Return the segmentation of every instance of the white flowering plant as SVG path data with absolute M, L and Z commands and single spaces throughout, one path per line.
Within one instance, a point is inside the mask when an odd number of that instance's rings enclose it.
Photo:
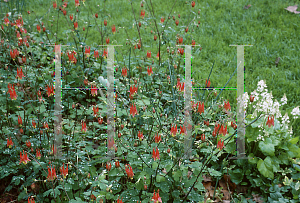
M 243 183 L 247 185 L 246 180 L 252 184 L 247 186 L 252 189 L 259 188 L 267 195 L 269 195 L 272 187 L 274 190 L 274 185 L 285 185 L 286 187 L 283 193 L 288 197 L 299 198 L 300 192 L 300 182 L 295 182 L 291 181 L 287 184 L 288 177 L 282 175 L 286 175 L 289 170 L 291 178 L 300 180 L 300 163 L 298 159 L 300 156 L 300 149 L 297 144 L 299 140 L 299 136 L 294 135 L 291 127 L 289 127 L 290 122 L 288 112 L 282 117 L 280 107 L 288 103 L 285 93 L 279 103 L 277 100 L 273 101 L 272 92 L 268 93 L 266 82 L 262 80 L 258 82 L 258 88 L 249 95 L 247 92 L 243 94 L 242 98 L 244 103 L 245 115 L 245 125 L 247 126 L 245 129 L 245 147 L 247 159 L 233 161 L 239 166 L 230 171 L 231 180 L 236 184 Z M 291 110 L 292 119 L 296 120 L 300 114 L 299 106 Z M 259 117 L 257 121 L 253 123 L 252 122 L 257 116 Z M 239 97 L 237 102 L 241 101 Z M 231 147 L 227 147 L 227 149 L 231 149 Z

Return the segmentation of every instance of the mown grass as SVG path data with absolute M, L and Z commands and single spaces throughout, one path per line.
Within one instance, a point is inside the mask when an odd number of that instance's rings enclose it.
M 298 55 L 300 37 L 299 32 L 299 14 L 290 13 L 283 8 L 294 5 L 294 1 L 271 0 L 249 1 L 210 0 L 196 1 L 196 6 L 192 11 L 196 13 L 201 10 L 199 17 L 196 21 L 202 21 L 198 29 L 195 25 L 190 25 L 188 34 L 184 32 L 187 22 L 191 21 L 192 17 L 190 1 L 176 0 L 168 1 L 152 0 L 156 19 L 159 23 L 161 16 L 167 17 L 175 1 L 175 3 L 168 25 L 184 38 L 184 44 L 191 44 L 191 39 L 195 39 L 196 44 L 200 44 L 203 49 L 199 53 L 199 46 L 193 52 L 193 77 L 199 86 L 204 86 L 205 80 L 208 76 L 213 63 L 215 61 L 211 77 L 211 86 L 218 87 L 223 87 L 237 67 L 236 57 L 237 49 L 228 45 L 235 44 L 246 45 L 251 43 L 252 47 L 245 47 L 245 92 L 252 92 L 257 86 L 257 82 L 262 79 L 266 80 L 269 92 L 272 91 L 274 98 L 280 101 L 285 92 L 289 103 L 283 107 L 282 116 L 300 104 L 299 97 L 300 91 L 299 84 L 300 74 L 299 53 Z M 87 29 L 88 21 L 91 25 L 85 43 L 90 46 L 95 46 L 103 43 L 95 23 L 94 13 L 98 13 L 99 17 L 96 21 L 98 25 L 104 32 L 104 42 L 108 35 L 113 44 L 124 45 L 115 49 L 118 53 L 116 58 L 128 65 L 128 54 L 129 46 L 125 45 L 127 39 L 134 40 L 137 44 L 139 37 L 131 7 L 130 1 L 120 0 L 108 1 L 86 0 L 87 7 L 79 6 L 80 14 L 78 19 L 80 33 L 84 25 Z M 74 1 L 69 1 L 66 17 L 59 13 L 59 22 L 56 21 L 58 14 L 52 7 L 52 1 L 44 0 L 28 0 L 23 7 L 23 15 L 35 29 L 38 19 L 44 22 L 47 28 L 51 28 L 52 34 L 55 33 L 62 44 L 72 41 L 71 33 L 66 32 L 66 28 L 70 29 L 69 14 L 76 14 Z M 146 22 L 140 18 L 140 1 L 133 1 L 133 8 L 136 19 L 142 23 L 141 34 L 144 47 L 143 54 L 137 56 L 144 56 L 147 50 L 156 50 L 152 54 L 157 53 L 158 41 L 154 42 L 151 30 L 156 31 L 153 19 Z M 228 98 L 231 103 L 235 102 L 236 92 L 232 90 L 223 91 L 223 97 Z M 150 0 L 143 4 L 146 11 L 145 19 L 150 19 L 148 4 L 149 6 Z M 294 123 L 293 128 L 295 134 L 300 134 L 299 120 Z M 111 27 L 114 23 L 119 32 L 111 36 Z M 236 76 L 229 82 L 228 87 L 236 87 Z M 6 3 L 1 2 L 2 13 L 7 12 Z M 172 18 L 173 14 L 180 22 L 177 28 Z M 275 66 L 276 57 L 281 57 L 279 64 Z M 102 26 L 105 18 L 108 22 L 108 27 Z M 250 9 L 242 9 L 247 4 L 251 4 Z M 29 16 L 27 10 L 34 11 L 36 17 L 32 12 Z M 62 6 L 62 1 L 57 1 L 58 6 Z M 54 36 L 49 33 L 53 40 Z M 53 16 L 55 21 L 51 22 Z M 163 51 L 167 50 L 165 45 Z M 180 13 L 181 18 L 177 17 Z

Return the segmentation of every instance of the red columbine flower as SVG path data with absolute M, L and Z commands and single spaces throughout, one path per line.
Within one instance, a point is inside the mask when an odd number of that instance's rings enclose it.
M 31 147 L 31 143 L 28 139 L 26 142 L 26 145 L 29 149 Z
M 194 48 L 195 44 L 195 40 L 192 40 L 192 45 Z
M 78 27 L 78 22 L 74 22 L 74 28 L 77 29 Z
M 130 96 L 129 94 L 130 99 L 132 99 L 132 95 L 136 93 L 137 93 L 138 87 L 135 87 L 135 85 L 132 87 L 130 87 Z
M 94 105 L 93 108 L 94 115 L 96 118 L 99 110 L 99 107 L 96 108 Z
M 83 120 L 82 125 L 82 130 L 81 131 L 85 133 L 87 131 L 86 124 Z
M 44 127 L 45 129 L 49 129 L 49 127 L 47 122 L 44 122 Z
M 66 16 L 67 12 L 65 9 L 63 10 L 62 11 L 64 16 Z
M 115 25 L 114 26 L 113 24 L 112 29 L 113 34 L 115 34 L 116 30 Z
M 151 51 L 147 51 L 147 58 L 151 58 Z
M 195 2 L 193 0 L 191 3 L 192 7 L 196 6 L 195 5 Z
M 107 26 L 107 20 L 104 20 L 104 25 Z
M 161 18 L 161 23 L 164 23 L 165 19 L 166 18 Z
M 149 69 L 149 66 L 147 70 L 149 76 L 151 76 L 152 73 L 153 75 L 152 67 L 151 65 Z
M 96 12 L 95 17 L 98 18 L 98 13 L 97 14 Z
M 14 85 L 12 87 L 11 84 L 8 84 L 8 91 L 12 100 L 16 100 L 17 98 L 17 97 Z
M 36 149 L 36 155 L 37 159 L 40 159 L 41 158 L 41 154 L 39 149 Z
M 224 146 L 224 140 L 222 143 L 222 138 L 218 141 L 217 148 L 219 148 L 221 151 Z
M 139 114 L 137 112 L 136 105 L 132 105 L 132 103 L 130 109 L 130 113 L 134 118 L 135 114 Z
M 109 44 L 110 39 L 108 38 L 106 38 L 106 43 Z
M 127 68 L 124 67 L 122 70 L 122 74 L 125 78 L 127 75 Z
M 37 25 L 37 31 L 40 32 L 41 32 L 41 28 L 40 25 Z
M 22 66 L 19 71 L 19 68 L 17 68 L 17 74 L 16 78 L 19 78 L 21 81 L 22 77 L 25 77 L 22 70 Z
M 104 49 L 102 57 L 103 56 L 105 58 L 106 58 L 108 53 L 107 53 L 106 49 Z
M 155 143 L 159 143 L 161 140 L 161 135 L 158 136 L 158 132 L 156 136 L 155 134 Z
M 153 202 L 155 203 L 161 202 L 162 203 L 161 197 L 160 197 L 159 193 L 159 189 L 158 189 L 156 194 L 155 189 L 154 192 L 153 196 L 151 200 L 151 201 L 155 201 Z
M 20 28 L 22 26 L 23 26 L 24 23 L 22 18 L 18 19 L 16 21 L 16 26 Z
M 33 197 L 30 198 L 30 200 L 28 196 L 28 203 L 35 203 L 35 201 Z
M 120 201 L 118 197 L 117 203 L 123 203 L 122 199 L 124 198 L 122 197 L 123 198 L 121 199 Z
M 23 57 L 22 55 L 22 62 L 25 63 L 26 63 L 26 57 Z M 26 39 L 26 38 L 25 37 L 25 39 Z M 24 77 L 25 77 L 25 76 L 24 75 Z
M 65 170 L 64 163 L 63 164 L 63 165 L 60 169 L 60 171 L 64 178 L 66 178 L 66 177 L 68 174 L 68 163 L 66 168 Z
M 119 168 L 120 166 L 120 165 L 119 161 L 116 161 L 115 164 L 116 168 Z
M 22 125 L 22 120 L 21 116 L 18 116 L 18 123 L 21 127 Z
M 52 84 L 50 89 L 49 85 L 48 84 L 46 89 L 47 89 L 48 98 L 49 97 L 53 95 L 54 95 L 54 88 Z
M 75 0 L 75 5 L 76 7 L 80 6 L 79 0 Z
M 178 26 L 179 22 L 177 19 L 175 22 L 176 26 Z
M 156 161 L 156 159 L 160 159 L 159 151 L 157 147 L 156 148 L 156 152 L 154 148 L 153 149 L 153 156 L 151 156 L 155 159 L 153 160 Z
M 231 126 L 235 131 L 237 127 L 237 125 L 235 123 L 231 122 Z
M 199 103 L 198 110 L 198 111 L 200 114 L 201 116 L 201 113 L 204 113 L 204 102 L 200 103 L 199 101 L 198 105 Z
M 205 139 L 205 134 L 202 134 L 201 137 L 201 139 L 204 143 Z
M 130 165 L 127 165 L 127 164 L 125 165 L 126 172 L 129 178 L 130 177 L 131 179 L 133 179 L 134 174 L 132 168 Z M 129 168 L 126 167 L 129 167 Z M 129 168 L 130 168 L 130 169 Z
M 87 56 L 88 58 L 90 54 L 90 45 L 89 48 L 85 48 L 85 53 Z
M 270 129 L 271 126 L 274 126 L 274 114 L 271 118 L 271 119 L 270 121 L 270 116 L 268 116 L 268 122 L 267 120 L 266 125 L 268 125 Z
M 8 18 L 4 18 L 4 23 L 7 27 L 10 22 Z
M 16 49 L 12 50 L 14 51 L 10 50 L 11 59 L 12 57 L 13 61 L 19 54 L 18 50 Z
M 144 137 L 142 132 L 139 131 L 138 133 L 138 137 L 140 140 L 141 141 L 142 141 Z
M 176 136 L 177 132 L 177 124 L 175 125 L 174 123 L 174 127 L 171 127 L 171 134 L 172 136 Z
M 106 168 L 109 172 L 111 169 L 111 163 L 106 163 Z
M 181 83 L 179 87 L 179 91 L 182 92 L 184 91 L 184 83 L 185 82 Z
M 180 132 L 181 135 L 182 133 L 185 134 L 186 132 L 186 128 L 183 124 L 183 127 L 180 126 L 181 131 Z
M 254 100 L 254 95 L 251 95 L 250 98 L 250 99 L 251 104 Z
M 73 19 L 73 14 L 69 16 L 69 17 L 72 22 Z
M 98 50 L 95 50 L 94 52 L 94 56 L 96 59 L 99 58 L 99 54 Z
M 67 52 L 70 63 L 71 62 L 75 64 L 77 63 L 77 60 L 75 56 L 74 52 L 70 54 L 71 53 Z M 75 53 L 76 53 L 76 52 L 75 51 Z
M 221 124 L 221 129 L 219 130 L 219 134 L 223 135 L 224 137 L 227 133 L 227 124 L 224 130 L 223 124 L 222 126 Z
M 27 164 L 28 161 L 30 161 L 28 158 L 27 154 L 28 153 L 24 152 L 24 149 L 22 154 L 20 151 L 20 161 L 19 165 L 22 161 L 22 163 Z
M 103 121 L 103 118 L 98 118 L 98 123 L 101 125 Z
M 217 131 L 215 129 L 212 134 L 213 137 L 216 137 L 217 133 Z
M 145 11 L 143 10 L 141 10 L 141 16 L 143 19 L 145 15 Z
M 53 2 L 53 8 L 56 9 L 57 7 L 57 3 L 55 2 Z
M 181 37 L 180 36 L 178 40 L 179 44 L 182 44 L 183 42 L 183 38 Z
M 224 107 L 226 110 L 231 109 L 229 101 L 226 103 L 224 100 Z
M 47 178 L 49 181 L 53 181 L 56 177 L 57 178 L 55 167 L 53 169 L 51 165 L 51 170 L 48 165 L 48 174 Z
M 12 148 L 12 147 L 14 143 L 12 141 L 11 136 L 9 140 L 9 138 L 7 138 L 7 147 Z
M 32 122 L 33 127 L 36 128 L 36 124 L 34 120 Z
M 181 48 L 179 49 L 178 49 L 180 54 L 183 55 L 184 54 L 184 50 L 185 49 Z
M 54 156 L 57 152 L 57 147 L 53 145 L 49 147 L 51 147 L 51 154 L 54 154 Z
M 210 78 L 208 82 L 206 78 L 206 82 L 205 85 L 206 87 L 210 87 Z
M 91 86 L 91 93 L 93 96 L 97 95 L 97 90 L 96 85 L 93 89 L 93 86 Z

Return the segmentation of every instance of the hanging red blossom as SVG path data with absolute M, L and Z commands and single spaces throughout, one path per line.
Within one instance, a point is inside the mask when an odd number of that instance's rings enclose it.
M 52 84 L 50 88 L 48 84 L 46 89 L 47 89 L 48 98 L 49 97 L 53 95 L 54 95 L 54 88 Z
M 82 130 L 81 131 L 85 133 L 87 130 L 86 124 L 83 120 L 82 125 Z
M 129 178 L 130 177 L 132 180 L 134 175 L 134 174 L 131 166 L 127 164 L 126 163 L 125 168 L 126 172 Z
M 94 56 L 96 59 L 99 58 L 99 54 L 98 50 L 95 50 L 94 52 Z
M 143 10 L 141 10 L 141 16 L 143 19 L 145 15 L 145 11 Z
M 53 169 L 51 165 L 51 170 L 48 165 L 48 174 L 47 178 L 49 181 L 53 181 L 56 177 L 57 178 L 55 167 Z
M 30 161 L 28 158 L 27 154 L 28 153 L 24 152 L 24 149 L 22 154 L 20 151 L 20 163 L 18 164 L 22 163 L 27 164 L 28 161 Z
M 39 149 L 36 149 L 36 155 L 37 159 L 40 159 L 41 158 L 41 154 Z
M 11 136 L 9 140 L 9 138 L 7 138 L 7 147 L 12 148 L 12 147 L 14 143 L 12 141 Z
M 94 88 L 92 84 L 91 89 L 91 93 L 93 96 L 97 95 L 97 90 L 96 85 Z
M 122 70 L 122 74 L 125 78 L 127 75 L 127 68 L 125 66 Z
M 268 116 L 268 122 L 267 120 L 266 125 L 270 128 L 272 126 L 274 126 L 274 116 L 273 114 L 270 121 L 270 116 Z
M 159 189 L 158 189 L 156 194 L 155 189 L 153 195 L 153 196 L 151 200 L 155 202 L 153 203 L 157 203 L 160 202 L 162 203 L 162 202 L 161 198 L 159 194 Z
M 63 165 L 60 169 L 60 171 L 64 178 L 66 178 L 66 177 L 68 174 L 68 163 L 66 168 L 65 170 L 64 163 L 63 164 Z
M 147 70 L 149 76 L 151 76 L 152 73 L 153 75 L 152 67 L 151 65 L 149 69 L 149 66 Z
M 8 83 L 8 91 L 12 100 L 16 100 L 17 97 L 14 85 L 12 87 L 11 84 Z
M 142 141 L 144 137 L 142 132 L 138 131 L 138 137 L 140 141 Z
M 156 161 L 156 159 L 160 159 L 159 151 L 157 147 L 156 148 L 156 152 L 154 148 L 153 149 L 153 156 L 151 156 L 155 159 L 153 160 Z
M 171 127 L 171 134 L 173 137 L 176 136 L 177 132 L 177 124 L 175 125 L 174 123 L 174 127 Z
M 222 143 L 222 138 L 218 141 L 217 148 L 220 148 L 218 149 L 222 150 L 224 146 L 224 140 Z
M 155 143 L 159 143 L 161 140 L 161 135 L 158 136 L 158 132 L 156 136 L 155 134 Z
M 25 77 L 22 70 L 22 66 L 19 71 L 19 68 L 17 68 L 17 74 L 16 78 L 19 78 L 21 81 L 22 77 Z
M 130 111 L 130 113 L 134 118 L 135 114 L 139 114 L 137 112 L 136 105 L 131 104 Z

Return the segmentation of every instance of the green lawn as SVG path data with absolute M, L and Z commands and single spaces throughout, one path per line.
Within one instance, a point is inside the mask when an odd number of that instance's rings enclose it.
M 204 49 L 200 52 L 198 47 L 192 51 L 193 57 L 193 78 L 199 86 L 203 86 L 205 81 L 209 74 L 214 60 L 215 62 L 211 77 L 211 86 L 221 87 L 226 83 L 237 66 L 236 57 L 236 48 L 228 45 L 235 44 L 246 45 L 251 43 L 252 47 L 245 47 L 245 91 L 252 92 L 256 87 L 258 80 L 266 79 L 269 92 L 272 91 L 274 99 L 280 100 L 285 92 L 289 103 L 284 106 L 282 114 L 289 112 L 296 106 L 300 105 L 299 96 L 300 90 L 299 86 L 300 66 L 298 58 L 299 42 L 299 14 L 291 13 L 283 8 L 295 5 L 294 1 L 271 0 L 251 1 L 225 1 L 210 0 L 196 1 L 196 6 L 191 10 L 190 2 L 179 0 L 166 1 L 152 0 L 155 17 L 159 23 L 162 16 L 166 18 L 174 5 L 168 25 L 166 32 L 170 31 L 172 36 L 167 44 L 162 46 L 163 53 L 166 53 L 167 46 L 171 46 L 173 51 L 175 43 L 175 34 L 180 34 L 183 38 L 183 44 L 191 43 L 192 38 Z M 77 16 L 74 1 L 69 1 L 67 8 L 67 15 L 63 17 L 62 12 L 53 11 L 52 1 L 42 0 L 27 0 L 24 5 L 21 0 L 19 9 L 23 8 L 23 16 L 36 30 L 37 19 L 45 23 L 47 29 L 53 25 L 48 37 L 54 39 L 54 33 L 57 33 L 58 40 L 63 44 L 69 42 L 74 43 L 70 30 L 72 26 L 68 15 L 73 14 L 78 20 L 81 40 L 87 45 L 94 47 L 98 44 L 105 44 L 105 39 L 108 35 L 112 44 L 124 45 L 116 48 L 116 57 L 119 62 L 124 61 L 124 65 L 128 65 L 128 55 L 129 45 L 125 46 L 127 40 L 137 43 L 139 39 L 139 34 L 136 28 L 135 21 L 130 2 L 125 0 L 103 1 L 89 0 L 85 2 L 86 6 L 81 5 Z M 146 55 L 146 50 L 152 50 L 155 57 L 158 49 L 158 40 L 154 42 L 151 30 L 156 31 L 153 19 L 149 13 L 150 0 L 143 4 L 146 11 L 144 20 L 140 18 L 140 1 L 133 1 L 133 9 L 137 20 L 142 23 L 140 32 L 143 42 L 144 50 L 135 53 L 136 59 Z M 235 100 L 236 92 L 233 90 L 224 92 L 223 97 L 229 99 L 232 104 Z M 18 1 L 11 1 L 7 3 L 1 2 L 2 15 L 8 11 L 7 5 L 14 6 Z M 293 126 L 294 133 L 298 133 L 300 129 L 298 120 Z M 228 87 L 236 87 L 236 76 L 229 82 Z M 185 27 L 195 16 L 195 21 L 190 24 L 188 34 L 184 32 Z M 111 27 L 114 23 L 119 32 L 113 35 L 111 33 Z M 177 27 L 172 18 L 173 14 L 180 22 Z M 90 24 L 91 28 L 83 32 L 82 27 L 86 27 Z M 108 22 L 108 27 L 102 26 L 105 18 Z M 97 27 L 104 32 L 102 40 Z M 281 59 L 276 67 L 275 64 L 277 57 Z M 202 21 L 200 27 L 196 27 L 198 20 Z M 244 5 L 251 5 L 250 9 L 244 9 Z M 100 15 L 98 19 L 93 16 L 96 12 Z M 58 7 L 62 6 L 62 2 L 58 1 Z M 161 33 L 163 27 L 158 25 Z M 162 54 L 163 60 L 167 54 Z M 31 14 L 26 14 L 29 9 Z M 199 16 L 197 10 L 201 10 Z M 179 13 L 181 17 L 177 18 Z

